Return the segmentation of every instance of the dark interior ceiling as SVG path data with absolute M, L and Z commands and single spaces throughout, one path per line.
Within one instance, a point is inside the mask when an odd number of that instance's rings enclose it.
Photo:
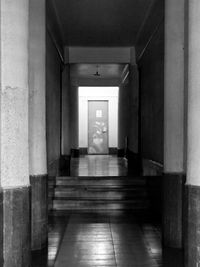
M 154 0 L 53 0 L 54 4 L 61 29 L 63 37 L 64 45 L 73 46 L 131 46 L 135 44 L 138 33 L 149 9 Z
M 116 78 L 120 79 L 123 75 L 123 73 L 125 70 L 126 64 L 81 64 L 71 64 L 70 71 L 71 69 L 71 77 L 77 77 L 87 79 L 91 78 L 102 79 Z M 97 72 L 97 71 L 100 76 L 93 75 Z

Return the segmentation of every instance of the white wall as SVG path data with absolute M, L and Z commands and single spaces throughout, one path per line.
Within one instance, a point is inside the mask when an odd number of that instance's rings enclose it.
M 88 101 L 91 100 L 108 100 L 108 104 L 109 106 L 108 110 L 109 124 L 109 147 L 117 147 L 118 145 L 118 87 L 79 87 L 79 147 L 88 147 Z

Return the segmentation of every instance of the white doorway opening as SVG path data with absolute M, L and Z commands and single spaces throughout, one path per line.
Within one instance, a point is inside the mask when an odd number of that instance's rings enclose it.
M 95 87 L 89 86 L 91 87 L 79 87 L 79 146 L 80 152 L 82 151 L 88 152 L 89 141 L 89 133 L 88 128 L 89 122 L 88 115 L 88 105 L 89 101 L 108 101 L 108 151 L 112 151 L 117 150 L 118 142 L 118 101 L 119 87 Z

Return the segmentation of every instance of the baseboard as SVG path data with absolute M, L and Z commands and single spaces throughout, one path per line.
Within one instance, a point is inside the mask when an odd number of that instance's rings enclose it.
M 79 154 L 82 155 L 88 155 L 88 148 L 86 147 L 80 147 L 79 150 Z
M 30 177 L 31 189 L 31 246 L 32 250 L 40 250 L 46 247 L 47 243 L 48 233 L 47 231 L 48 223 L 48 177 L 47 175 L 31 175 Z
M 115 147 L 109 147 L 109 155 L 118 155 L 118 149 Z
M 139 154 L 137 153 L 132 152 L 131 150 L 127 149 L 127 153 L 126 155 L 128 162 L 128 173 L 132 175 L 140 175 L 141 173 L 141 158 Z
M 126 155 L 126 150 L 123 148 L 119 149 L 117 151 L 117 156 L 120 157 L 125 157 Z
M 60 171 L 60 175 L 70 175 L 70 169 L 71 155 L 61 155 L 60 158 L 60 165 L 59 167 Z
M 79 149 L 71 149 L 71 157 L 74 158 L 78 158 L 80 154 L 79 151 Z
M 31 220 L 30 207 L 30 186 L 20 187 L 3 189 L 3 247 L 2 245 L 3 250 L 4 264 L 0 266 L 25 266 L 29 267 L 31 263 L 31 253 L 30 255 L 31 249 L 31 225 L 30 218 Z
M 142 162 L 142 175 L 145 176 L 162 176 L 163 172 L 163 165 L 155 161 L 148 159 L 144 159 L 143 157 Z

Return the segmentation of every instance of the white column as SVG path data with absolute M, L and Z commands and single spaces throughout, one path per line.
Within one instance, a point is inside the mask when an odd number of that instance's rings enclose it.
M 164 77 L 164 166 L 163 189 L 163 241 L 165 246 L 181 248 L 182 244 L 182 205 L 184 176 L 184 128 L 184 4 L 185 0 L 165 0 L 165 48 Z
M 78 133 L 79 129 L 78 128 L 78 117 L 79 119 L 78 110 L 78 86 L 76 85 L 71 84 L 70 89 L 70 137 L 71 135 L 70 139 L 72 152 L 73 152 L 77 155 L 79 147 L 78 138 L 79 134 Z
M 199 31 L 200 21 L 200 2 L 197 0 L 189 0 L 189 13 L 188 44 L 188 52 L 189 56 L 188 65 L 188 135 L 187 172 L 187 184 L 195 185 L 200 186 L 200 124 L 200 76 L 199 72 L 200 68 L 200 35 Z
M 119 88 L 118 107 L 118 145 L 119 155 L 123 156 L 126 146 L 126 141 L 128 134 L 129 116 L 130 116 L 129 111 L 129 93 L 130 87 L 129 89 L 129 84 L 121 84 Z
M 38 250 L 42 248 L 46 245 L 47 235 L 47 166 L 46 143 L 46 66 L 45 68 L 46 60 L 46 37 L 45 0 L 30 0 L 29 13 L 29 170 L 32 194 L 31 192 L 31 220 L 32 226 L 31 228 L 32 232 L 31 241 L 33 250 Z
M 70 84 L 69 65 L 66 65 L 62 73 L 62 155 L 70 155 L 70 112 Z
M 3 254 L 3 267 L 22 266 L 30 266 L 30 215 L 29 211 L 30 203 L 29 194 L 30 196 L 28 139 L 28 16 L 29 0 L 0 0 L 0 47 L 1 51 L 0 56 L 0 152 L 0 187 L 1 200 L 3 195 L 3 200 L 0 206 L 1 211 L 0 230 L 0 236 L 2 237 L 0 247 L 0 258 Z
M 166 0 L 165 3 L 165 62 L 164 67 L 165 67 L 164 90 L 164 173 L 180 173 L 184 171 L 184 101 L 184 0 Z
M 46 90 L 46 72 L 45 68 L 46 52 L 46 46 L 45 37 L 46 33 L 45 10 L 45 0 L 30 0 L 29 28 L 30 29 L 29 38 L 29 104 L 29 150 L 30 160 L 29 158 L 30 175 L 42 175 L 47 173 L 46 141 L 46 102 L 45 98 Z
M 12 187 L 29 185 L 28 157 L 28 0 L 10 1 L 5 1 L 1 0 L 1 63 L 1 99 L 0 97 L 1 105 L 1 125 L 0 129 L 1 133 L 1 187 Z
M 133 153 L 138 154 L 138 137 L 139 139 L 138 132 L 138 126 L 139 106 L 139 87 L 138 74 L 138 70 L 137 65 L 133 64 L 131 64 L 129 69 L 130 69 L 129 75 L 130 85 L 130 91 L 129 98 L 130 104 L 130 112 L 129 117 L 130 115 L 129 134 L 129 151 L 130 149 Z
M 187 183 L 185 189 L 185 211 L 184 218 L 185 222 L 184 241 L 184 253 L 185 259 L 184 263 L 186 267 L 196 266 L 200 266 L 200 252 L 199 248 L 200 232 L 200 219 L 199 215 L 200 199 L 200 76 L 199 72 L 200 68 L 200 30 L 199 32 L 200 24 L 200 1 L 196 0 L 189 0 L 185 3 L 187 4 L 188 25 L 188 97 L 188 104 L 187 137 L 187 172 L 186 179 Z

